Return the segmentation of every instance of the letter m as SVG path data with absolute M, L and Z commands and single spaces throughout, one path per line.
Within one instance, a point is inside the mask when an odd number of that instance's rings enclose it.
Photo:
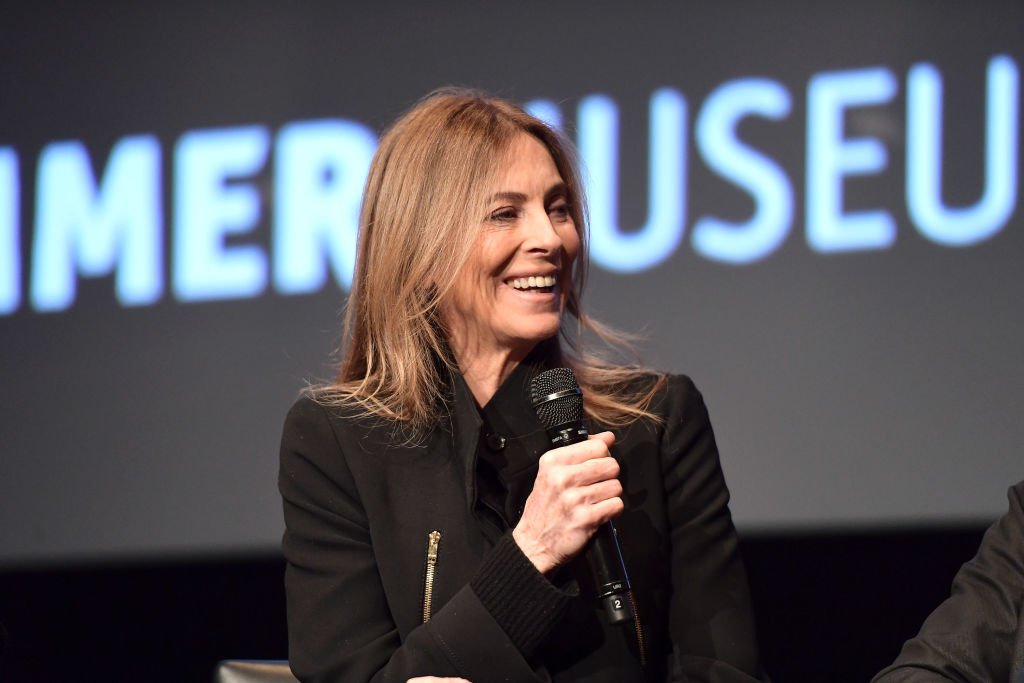
M 153 303 L 162 295 L 163 279 L 161 179 L 161 159 L 159 143 L 154 136 L 141 135 L 123 138 L 113 147 L 98 189 L 86 147 L 77 141 L 51 143 L 41 152 L 37 174 L 35 232 L 32 248 L 31 301 L 36 311 L 59 311 L 68 308 L 75 299 L 77 275 L 95 277 L 109 274 L 116 269 L 115 290 L 121 305 L 135 306 Z

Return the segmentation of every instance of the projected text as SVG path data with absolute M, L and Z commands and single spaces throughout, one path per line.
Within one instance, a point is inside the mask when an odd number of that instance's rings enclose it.
M 11 314 L 26 305 L 38 312 L 62 311 L 74 304 L 79 278 L 112 277 L 115 298 L 124 306 L 147 306 L 169 296 L 180 302 L 243 299 L 272 291 L 284 295 L 309 294 L 334 283 L 345 291 L 352 279 L 360 194 L 378 139 L 368 127 L 352 120 L 294 121 L 274 131 L 260 125 L 188 131 L 166 148 L 155 135 L 130 135 L 118 141 L 99 165 L 82 141 L 56 141 L 45 146 L 35 161 L 35 198 L 23 198 L 23 176 L 33 166 L 13 148 L 0 148 L 0 314 Z M 892 106 L 902 87 L 905 101 L 905 207 L 913 228 L 923 238 L 945 247 L 965 247 L 991 238 L 1006 226 L 1017 204 L 1019 101 L 1019 69 L 1012 57 L 1000 55 L 989 60 L 984 78 L 984 133 L 976 142 L 984 162 L 980 196 L 970 205 L 949 206 L 943 189 L 944 87 L 942 72 L 929 63 L 917 63 L 902 76 L 883 66 L 813 74 L 804 92 L 806 153 L 804 169 L 789 169 L 739 136 L 741 122 L 754 116 L 770 124 L 784 121 L 794 113 L 794 93 L 785 84 L 768 78 L 742 78 L 723 83 L 696 106 L 675 88 L 660 88 L 649 98 L 647 217 L 640 226 L 623 226 L 619 213 L 619 107 L 612 97 L 597 93 L 581 99 L 575 112 L 577 143 L 586 168 L 590 201 L 592 260 L 600 268 L 627 275 L 659 266 L 688 245 L 699 257 L 724 264 L 745 265 L 770 257 L 794 233 L 794 208 L 803 197 L 803 237 L 811 251 L 823 254 L 890 248 L 898 234 L 892 206 L 847 210 L 843 192 L 848 179 L 879 174 L 889 168 L 891 152 L 881 138 L 848 135 L 843 122 L 855 108 Z M 743 220 L 728 220 L 711 212 L 690 217 L 688 170 L 698 163 L 749 196 L 754 210 Z M 528 102 L 528 109 L 558 128 L 571 114 L 549 100 Z M 160 174 L 168 153 L 174 170 L 169 183 Z M 270 225 L 270 240 L 254 237 L 259 225 Z M 32 225 L 25 225 L 26 205 L 32 205 Z M 695 150 L 688 146 L 691 125 Z

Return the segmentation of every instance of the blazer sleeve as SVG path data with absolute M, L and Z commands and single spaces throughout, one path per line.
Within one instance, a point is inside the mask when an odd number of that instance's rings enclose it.
M 937 681 L 1024 681 L 1024 621 L 1021 616 L 1024 605 L 1024 481 L 1009 489 L 1009 511 L 986 531 L 976 556 L 962 567 L 954 578 L 950 596 L 928 616 L 916 637 L 906 642 L 894 663 L 876 676 L 873 683 L 923 683 Z
M 737 536 L 728 507 L 729 498 L 707 409 L 700 393 L 688 377 L 670 377 L 666 395 L 666 423 L 661 449 L 670 532 L 671 564 L 670 635 L 673 644 L 674 660 L 670 669 L 673 680 L 738 681 L 766 680 L 760 665 L 755 626 L 745 569 L 740 556 Z
M 520 648 L 533 646 L 544 634 L 531 629 L 545 629 L 557 621 L 568 598 L 538 573 L 510 539 L 503 539 L 482 562 L 475 578 L 434 614 L 429 622 L 412 630 L 403 641 L 394 622 L 376 564 L 368 519 L 335 429 L 325 409 L 310 399 L 300 399 L 289 413 L 283 430 L 279 479 L 286 529 L 283 539 L 290 667 L 299 680 L 356 683 L 367 681 L 393 681 L 404 683 L 410 677 L 426 675 L 460 677 L 481 683 L 501 672 L 501 680 L 531 682 L 539 680 Z M 496 603 L 499 592 L 516 605 L 527 626 L 516 629 L 486 607 Z

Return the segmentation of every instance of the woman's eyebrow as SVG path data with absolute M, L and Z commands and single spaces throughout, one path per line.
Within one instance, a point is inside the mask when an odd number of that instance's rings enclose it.
M 529 199 L 527 194 L 514 191 L 500 191 L 491 196 L 490 202 L 498 202 L 525 203 Z M 564 182 L 558 182 L 550 187 L 545 193 L 545 200 L 549 200 L 553 197 L 561 195 L 568 196 L 568 185 Z
M 523 193 L 510 191 L 508 191 L 495 193 L 491 198 L 491 202 L 504 201 L 515 203 L 525 203 L 528 199 L 527 195 Z
M 569 193 L 567 184 L 563 181 L 555 184 L 545 193 L 545 200 L 547 201 L 559 196 L 567 198 Z

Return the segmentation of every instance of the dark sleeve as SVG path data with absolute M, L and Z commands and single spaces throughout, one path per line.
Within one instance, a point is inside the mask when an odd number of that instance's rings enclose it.
M 287 564 L 285 576 L 290 666 L 299 680 L 356 683 L 367 681 L 405 681 L 412 676 L 457 676 L 483 683 L 501 672 L 501 681 L 538 681 L 521 648 L 532 648 L 558 618 L 568 598 L 539 574 L 511 541 L 499 543 L 484 560 L 471 584 L 463 587 L 423 625 L 413 629 L 403 641 L 394 622 L 375 561 L 370 525 L 335 430 L 323 407 L 308 399 L 300 399 L 289 413 L 283 430 L 279 479 L 286 528 L 282 546 Z M 518 605 L 514 622 L 499 607 L 497 616 L 488 608 L 511 602 Z M 482 601 L 473 586 L 485 594 Z
M 1024 481 L 1009 489 L 1009 511 L 986 531 L 976 556 L 962 567 L 954 579 L 950 595 L 925 621 L 916 637 L 906 642 L 894 663 L 876 676 L 873 683 L 948 681 L 1024 681 L 1024 626 L 1021 615 L 1024 597 Z
M 666 395 L 666 426 L 661 448 L 670 528 L 672 592 L 670 606 L 670 634 L 674 649 L 673 678 L 678 680 L 725 681 L 767 680 L 761 670 L 748 584 L 738 547 L 738 540 L 728 507 L 729 498 L 709 417 L 701 394 L 688 377 L 670 377 Z

